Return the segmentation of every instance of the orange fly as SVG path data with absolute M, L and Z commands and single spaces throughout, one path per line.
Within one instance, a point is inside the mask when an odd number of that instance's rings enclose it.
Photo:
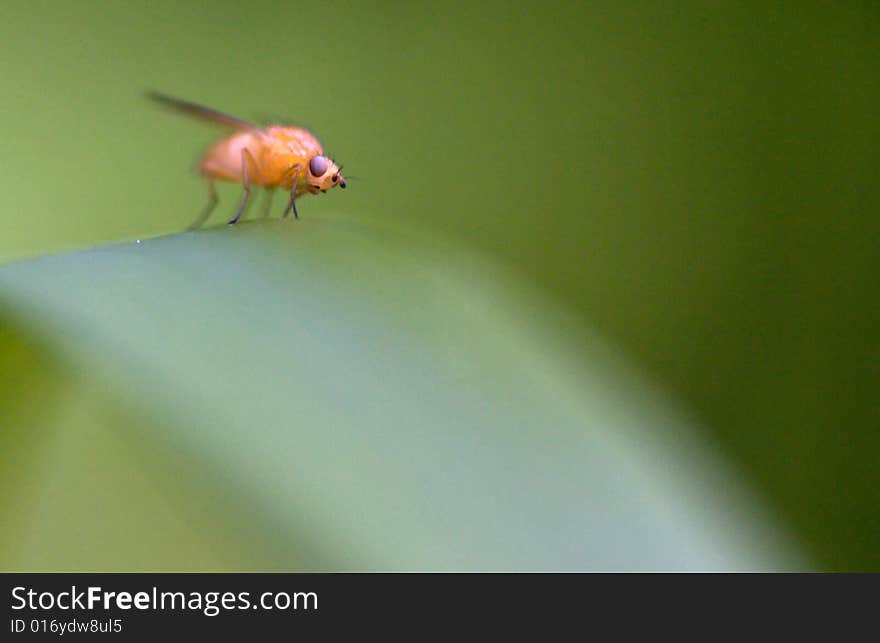
M 224 126 L 235 131 L 211 146 L 203 156 L 199 166 L 200 173 L 207 179 L 210 202 L 193 227 L 198 227 L 210 215 L 218 200 L 214 186 L 214 180 L 240 183 L 244 188 L 237 212 L 228 224 L 235 224 L 243 213 L 253 184 L 261 186 L 270 191 L 280 187 L 289 192 L 289 204 L 283 213 L 285 218 L 292 209 L 295 218 L 299 219 L 295 201 L 301 195 L 323 193 L 335 186 L 346 187 L 346 181 L 340 173 L 341 169 L 333 160 L 324 155 L 321 145 L 312 133 L 300 127 L 273 125 L 262 128 L 243 120 L 206 107 L 157 93 L 151 92 L 149 96 L 163 105 L 188 115 Z

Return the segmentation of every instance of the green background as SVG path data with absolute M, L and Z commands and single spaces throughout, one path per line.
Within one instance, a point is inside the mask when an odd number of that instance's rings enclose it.
M 407 231 L 420 247 L 477 253 L 510 272 L 526 300 L 545 301 L 584 333 L 596 331 L 678 406 L 752 486 L 817 568 L 880 570 L 880 404 L 880 308 L 876 305 L 880 267 L 880 74 L 880 11 L 875 3 L 463 3 L 459 7 L 428 3 L 158 2 L 144 3 L 5 3 L 0 10 L 0 137 L 4 149 L 0 181 L 0 259 L 9 260 L 183 231 L 206 199 L 192 171 L 199 152 L 216 135 L 210 128 L 164 113 L 142 97 L 151 88 L 212 106 L 243 118 L 288 120 L 309 126 L 352 176 L 348 190 L 302 200 L 300 214 L 311 221 L 357 221 L 371 231 Z M 106 489 L 121 473 L 103 465 L 71 487 L 63 482 L 75 459 L 50 466 L 36 427 L 58 431 L 58 413 L 87 432 L 58 452 L 101 443 L 112 463 L 114 450 L 131 450 L 110 427 L 157 423 L 67 367 L 52 347 L 51 330 L 28 325 L 9 291 L 0 291 L 0 356 L 6 464 L 0 480 L 5 521 L 13 521 L 40 480 L 46 480 L 44 515 L 31 521 L 29 547 L 9 545 L 3 567 L 59 566 L 28 553 L 51 541 L 53 506 L 103 490 L 102 507 L 79 517 L 78 530 L 93 524 L 160 539 L 137 560 L 129 550 L 78 553 L 83 563 L 114 568 L 260 568 L 292 564 L 268 545 L 240 558 L 252 532 L 233 533 L 216 514 L 200 516 L 196 535 L 190 509 L 165 501 L 189 483 L 156 490 L 156 456 L 126 469 L 127 497 Z M 588 363 L 592 354 L 579 330 L 566 335 L 566 352 Z M 239 191 L 227 187 L 213 224 L 232 213 Z M 111 519 L 134 499 L 145 509 L 125 523 Z M 137 522 L 169 524 L 162 537 Z

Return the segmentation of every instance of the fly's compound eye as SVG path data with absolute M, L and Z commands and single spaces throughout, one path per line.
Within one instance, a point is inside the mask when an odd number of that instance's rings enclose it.
M 328 160 L 322 156 L 314 156 L 309 162 L 309 169 L 311 174 L 316 177 L 324 176 L 328 168 Z

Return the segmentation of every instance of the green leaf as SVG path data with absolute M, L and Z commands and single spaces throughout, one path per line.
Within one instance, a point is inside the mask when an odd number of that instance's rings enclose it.
M 296 223 L 273 221 L 200 231 L 0 266 L 0 307 L 7 346 L 4 447 L 10 463 L 3 502 L 5 568 L 90 569 L 541 570 L 779 569 L 804 566 L 796 550 L 730 469 L 670 404 L 595 336 L 585 335 L 563 312 L 485 259 L 438 241 L 339 219 L 312 218 Z

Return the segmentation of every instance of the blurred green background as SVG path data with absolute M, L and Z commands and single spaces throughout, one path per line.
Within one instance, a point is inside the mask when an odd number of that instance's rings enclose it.
M 0 10 L 0 135 L 5 153 L 0 181 L 0 259 L 9 260 L 182 231 L 206 200 L 192 167 L 215 131 L 156 109 L 141 96 L 150 87 L 247 118 L 289 120 L 309 126 L 355 179 L 348 189 L 300 202 L 305 220 L 356 220 L 374 230 L 408 230 L 421 241 L 481 253 L 514 273 L 521 286 L 559 307 L 572 326 L 598 331 L 678 404 L 751 485 L 819 569 L 880 570 L 880 405 L 880 309 L 877 305 L 880 229 L 880 9 L 875 2 L 826 3 L 582 2 L 437 4 L 433 3 L 157 2 L 143 3 L 5 2 Z M 88 418 L 131 413 L 67 369 L 38 329 L 30 328 L 0 289 L 0 332 L 6 457 L 20 461 L 34 446 L 33 427 L 52 424 L 53 404 Z M 108 567 L 222 567 L 254 534 L 225 532 L 208 545 L 192 534 L 187 513 L 145 490 L 139 499 L 167 517 L 166 543 L 181 543 L 180 557 L 131 559 L 131 552 L 105 552 Z M 0 500 L 9 521 L 21 508 L 18 490 L 34 488 L 40 474 L 4 466 Z M 105 422 L 83 421 L 110 453 L 119 445 Z M 212 223 L 232 213 L 239 191 L 228 186 Z M 589 361 L 588 342 L 572 331 L 566 351 Z M 9 554 L 4 567 L 40 566 L 39 555 Z M 269 545 L 234 565 L 260 568 Z M 150 424 L 149 415 L 135 415 L 124 422 Z M 108 513 L 126 502 L 110 494 Z M 136 519 L 118 529 L 141 534 Z M 100 469 L 108 481 L 119 473 Z M 104 488 L 95 478 L 85 488 Z

